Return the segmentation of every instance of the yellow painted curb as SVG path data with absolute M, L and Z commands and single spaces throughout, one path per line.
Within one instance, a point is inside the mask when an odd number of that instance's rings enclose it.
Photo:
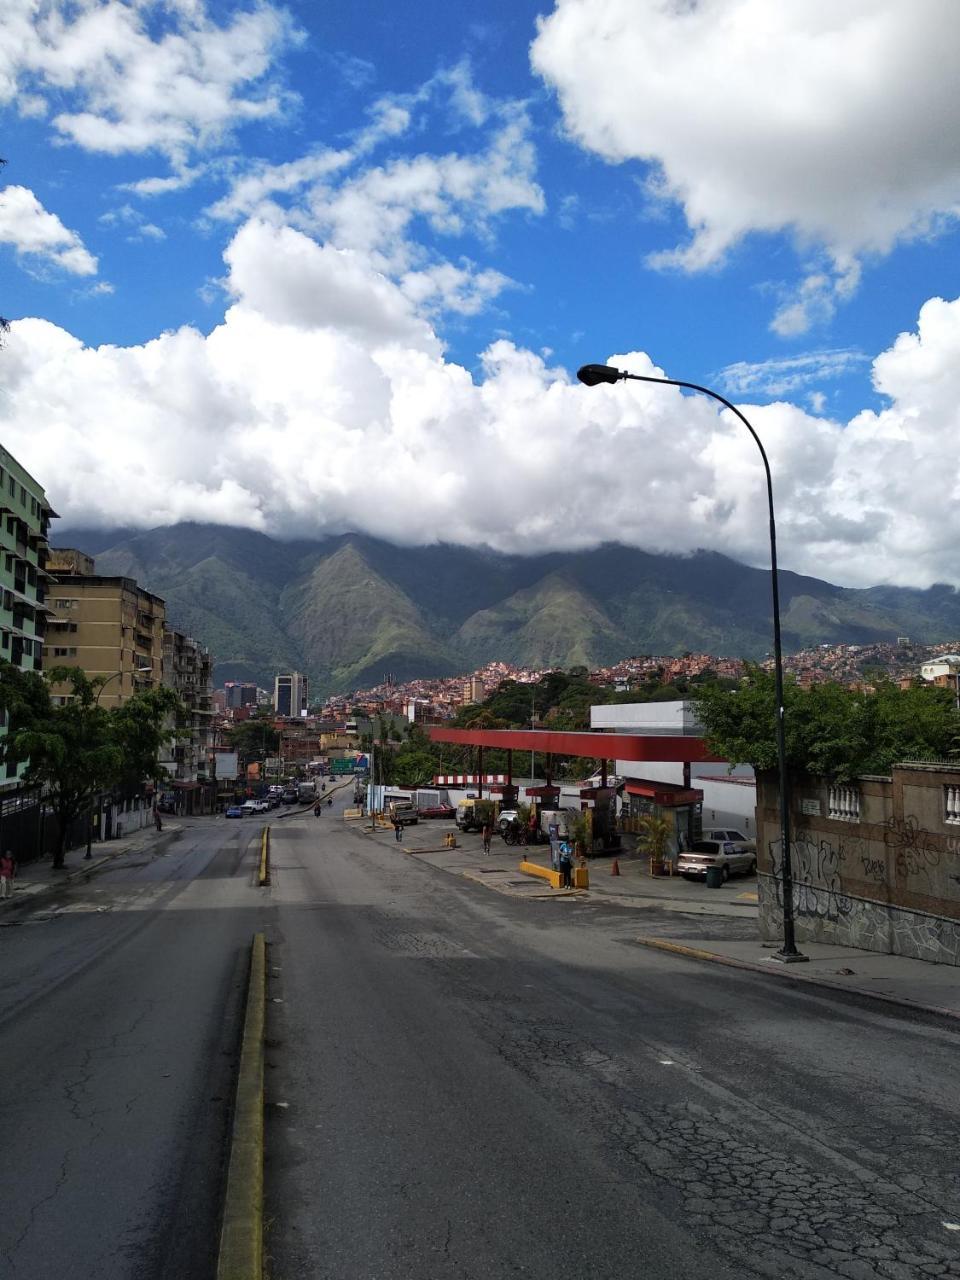
M 269 882 L 270 827 L 267 826 L 263 828 L 261 835 L 261 846 L 258 879 L 258 886 L 265 887 Z
M 263 1264 L 264 1035 L 266 993 L 265 938 L 263 933 L 256 933 L 252 943 L 248 992 L 234 1110 L 226 1191 L 216 1280 L 262 1280 Z
M 554 889 L 562 888 L 562 873 L 525 860 L 520 863 L 519 870 L 523 873 L 539 877 L 548 880 Z

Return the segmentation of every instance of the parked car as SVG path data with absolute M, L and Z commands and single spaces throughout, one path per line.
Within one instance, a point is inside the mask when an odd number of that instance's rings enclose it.
M 691 849 L 680 852 L 678 859 L 678 871 L 686 879 L 705 877 L 709 867 L 721 867 L 724 881 L 732 874 L 753 874 L 756 870 L 756 855 L 754 850 L 744 848 L 732 842 L 709 839 L 693 842 Z
M 288 788 L 283 793 L 282 798 L 283 804 L 292 804 L 297 802 L 299 797 L 296 788 Z
M 703 832 L 702 839 L 717 840 L 733 843 L 744 848 L 748 848 L 752 851 L 756 852 L 756 842 L 738 829 L 708 829 Z
M 242 818 L 245 816 L 243 807 L 240 805 L 230 805 L 225 810 L 225 818 Z
M 266 802 L 267 808 L 271 810 L 279 807 L 282 798 L 278 794 L 271 792 L 266 798 Z
M 499 831 L 501 835 L 514 821 L 519 821 L 519 817 L 517 811 L 512 809 L 505 809 L 500 812 L 497 821 Z
M 249 799 L 241 806 L 245 813 L 254 814 L 267 812 L 269 807 L 266 801 L 261 799 Z
M 451 819 L 455 818 L 456 811 L 453 806 L 446 804 L 438 804 L 440 805 L 419 807 L 417 813 L 419 817 L 425 819 L 432 818 Z

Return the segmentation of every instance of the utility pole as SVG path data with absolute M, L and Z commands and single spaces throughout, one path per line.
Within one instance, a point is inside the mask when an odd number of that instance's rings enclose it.
M 535 730 L 535 721 L 536 717 L 535 706 L 535 693 L 531 694 L 531 731 Z M 530 772 L 531 786 L 533 786 L 534 780 L 534 750 L 531 748 L 531 757 Z

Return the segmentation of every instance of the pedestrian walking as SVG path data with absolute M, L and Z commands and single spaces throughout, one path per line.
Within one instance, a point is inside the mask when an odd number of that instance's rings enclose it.
M 10 898 L 13 891 L 13 883 L 16 873 L 16 862 L 11 851 L 7 850 L 0 858 L 0 898 Z
M 491 847 L 492 829 L 490 823 L 486 821 L 482 828 L 482 843 L 484 855 L 490 855 L 491 851 Z
M 395 840 L 399 843 L 402 842 L 403 834 L 403 824 L 398 817 L 394 819 Z
M 162 832 L 162 821 L 159 809 L 155 804 L 153 811 L 155 825 L 157 832 Z
M 573 854 L 569 841 L 560 842 L 559 867 L 561 874 L 561 887 L 566 888 L 572 888 L 572 876 Z

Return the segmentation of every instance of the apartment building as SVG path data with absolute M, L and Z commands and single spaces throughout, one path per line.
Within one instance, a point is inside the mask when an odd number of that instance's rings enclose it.
M 168 772 L 173 788 L 184 793 L 199 791 L 199 795 L 183 794 L 180 808 L 187 813 L 206 812 L 212 799 L 213 788 L 204 786 L 208 780 L 208 764 L 213 748 L 213 714 L 212 661 L 209 651 L 193 638 L 167 626 L 163 636 L 163 682 L 180 697 L 182 708 L 175 726 L 177 731 L 161 755 L 161 762 Z
M 48 608 L 45 597 L 50 576 L 47 566 L 49 521 L 57 516 L 47 501 L 43 487 L 0 445 L 0 657 L 22 670 L 29 671 L 41 669 L 45 623 Z M 0 766 L 0 791 L 15 787 L 25 766 L 24 762 L 19 765 Z M 6 715 L 0 710 L 0 738 L 7 733 Z
M 51 607 L 43 653 L 45 666 L 79 666 L 88 676 L 105 678 L 99 700 L 104 707 L 117 706 L 135 693 L 161 682 L 163 670 L 164 601 L 127 577 L 96 575 L 94 561 L 73 549 L 63 549 L 50 552 L 49 565 L 57 582 L 48 599 Z M 52 686 L 53 697 L 66 698 L 70 694 L 68 684 Z

